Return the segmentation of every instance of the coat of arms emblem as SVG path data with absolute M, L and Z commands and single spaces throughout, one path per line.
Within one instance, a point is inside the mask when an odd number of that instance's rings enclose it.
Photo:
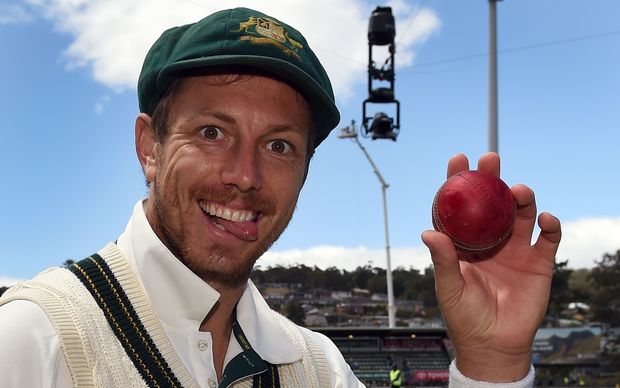
M 240 23 L 239 29 L 232 32 L 246 33 L 238 39 L 249 41 L 254 44 L 269 44 L 278 47 L 286 56 L 292 56 L 301 61 L 301 57 L 298 53 L 299 49 L 303 49 L 303 45 L 289 36 L 285 28 L 277 22 L 269 18 L 261 17 L 251 17 L 246 21 Z

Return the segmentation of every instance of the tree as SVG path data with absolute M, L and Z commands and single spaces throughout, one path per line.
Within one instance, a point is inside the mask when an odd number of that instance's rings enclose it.
M 569 277 L 568 282 L 568 288 L 572 294 L 574 302 L 582 302 L 590 305 L 592 298 L 592 290 L 594 289 L 595 285 L 590 275 L 590 270 L 584 268 L 580 269 L 573 270 Z
M 338 268 L 334 267 L 329 267 L 328 269 L 315 271 L 316 283 L 316 287 L 322 288 L 333 291 L 344 291 L 348 289 L 346 284 L 342 281 L 343 279 L 342 272 Z
M 299 325 L 305 325 L 305 313 L 300 303 L 296 301 L 290 301 L 285 307 L 285 316 L 295 323 Z
M 434 272 L 433 268 L 430 266 L 425 269 L 425 270 L 420 282 L 421 289 L 419 298 L 423 303 L 425 308 L 429 308 L 439 306 L 436 298 L 435 287 Z
M 548 308 L 548 314 L 556 318 L 559 318 L 561 312 L 567 307 L 569 303 L 573 301 L 573 296 L 568 286 L 568 282 L 572 272 L 572 269 L 567 268 L 568 260 L 564 261 L 556 262 L 554 266 L 549 305 Z
M 387 294 L 387 274 L 386 270 L 378 267 L 373 268 L 373 275 L 368 281 L 368 290 L 372 293 Z
M 355 271 L 351 272 L 352 282 L 356 288 L 368 289 L 368 283 L 370 279 L 374 276 L 372 268 L 369 264 L 364 266 L 358 266 Z
M 593 295 L 593 319 L 598 321 L 605 322 L 613 326 L 620 326 L 620 249 L 613 254 L 605 253 L 601 260 L 597 262 L 597 267 L 593 268 L 590 275 L 594 286 Z

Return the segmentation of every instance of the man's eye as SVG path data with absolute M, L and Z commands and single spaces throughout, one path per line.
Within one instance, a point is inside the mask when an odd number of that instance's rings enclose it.
M 221 138 L 223 135 L 222 130 L 216 127 L 210 126 L 203 128 L 200 131 L 201 135 L 210 140 L 215 140 Z
M 288 153 L 292 151 L 292 148 L 290 144 L 284 141 L 280 140 L 276 140 L 271 142 L 268 144 L 268 149 L 276 153 L 283 154 Z

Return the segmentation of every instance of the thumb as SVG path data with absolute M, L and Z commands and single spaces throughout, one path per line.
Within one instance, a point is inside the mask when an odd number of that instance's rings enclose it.
M 459 260 L 453 244 L 449 237 L 442 233 L 435 231 L 428 230 L 423 232 L 421 237 L 423 242 L 429 249 L 434 266 L 435 286 L 438 300 L 445 309 L 447 304 L 456 303 L 464 286 L 464 280 L 460 269 Z

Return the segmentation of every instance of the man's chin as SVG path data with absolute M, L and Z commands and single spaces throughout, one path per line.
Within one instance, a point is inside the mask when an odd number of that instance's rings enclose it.
M 235 272 L 227 272 L 207 270 L 202 272 L 199 276 L 207 283 L 216 289 L 226 288 L 228 289 L 237 288 L 241 287 L 246 284 L 250 276 L 251 272 L 251 267 L 249 271 Z
M 202 255 L 185 255 L 181 260 L 188 268 L 207 283 L 227 287 L 238 287 L 245 284 L 249 278 L 254 265 L 259 255 L 254 254 L 243 257 L 228 250 L 223 247 L 219 246 L 205 250 L 210 253 L 206 256 Z

